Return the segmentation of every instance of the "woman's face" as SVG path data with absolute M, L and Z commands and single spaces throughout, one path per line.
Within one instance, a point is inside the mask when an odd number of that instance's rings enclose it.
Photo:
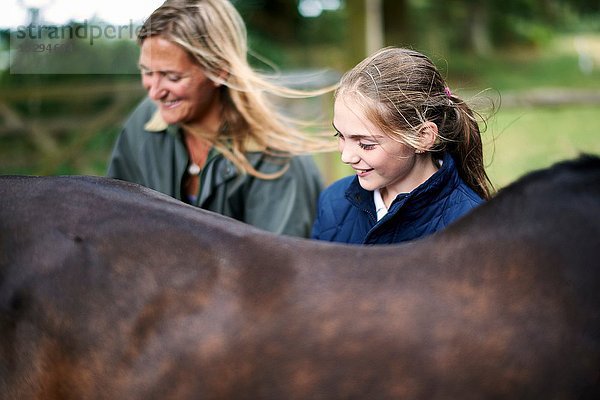
M 158 105 L 161 115 L 166 122 L 170 124 L 180 123 L 215 130 L 219 127 L 220 105 L 218 85 L 209 79 L 199 65 L 193 61 L 186 51 L 179 46 L 159 36 L 151 36 L 142 43 L 139 61 L 142 77 L 142 83 L 150 98 Z
M 342 161 L 352 167 L 356 172 L 360 185 L 367 190 L 381 189 L 394 194 L 409 192 L 422 182 L 421 172 L 413 149 L 390 138 L 368 120 L 361 106 L 350 96 L 337 96 L 334 106 L 334 114 L 333 123 L 338 139 L 338 145 Z

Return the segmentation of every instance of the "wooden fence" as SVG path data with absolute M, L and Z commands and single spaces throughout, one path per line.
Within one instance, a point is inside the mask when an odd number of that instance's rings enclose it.
M 118 83 L 87 84 L 83 85 L 66 84 L 60 86 L 34 87 L 21 90 L 11 89 L 0 90 L 0 140 L 11 138 L 28 143 L 32 148 L 32 157 L 37 157 L 39 168 L 34 172 L 42 175 L 55 173 L 60 164 L 75 162 L 78 157 L 82 155 L 82 149 L 101 131 L 113 129 L 121 124 L 126 114 L 131 111 L 132 106 L 145 94 L 139 83 L 122 82 Z M 60 140 L 68 136 L 70 140 Z

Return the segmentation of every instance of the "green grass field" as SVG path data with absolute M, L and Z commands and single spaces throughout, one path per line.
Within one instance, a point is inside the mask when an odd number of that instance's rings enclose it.
M 582 153 L 589 153 L 600 155 L 600 107 L 596 105 L 590 106 L 574 106 L 555 108 L 530 108 L 502 110 L 489 122 L 489 129 L 484 135 L 484 148 L 488 174 L 495 185 L 499 188 L 504 186 L 526 173 L 533 170 L 546 167 L 557 161 L 575 157 Z

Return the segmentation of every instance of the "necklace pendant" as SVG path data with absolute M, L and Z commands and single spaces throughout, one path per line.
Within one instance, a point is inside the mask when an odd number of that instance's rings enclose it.
M 201 170 L 201 168 L 195 163 L 193 162 L 188 166 L 187 171 L 189 175 L 196 176 L 200 174 Z

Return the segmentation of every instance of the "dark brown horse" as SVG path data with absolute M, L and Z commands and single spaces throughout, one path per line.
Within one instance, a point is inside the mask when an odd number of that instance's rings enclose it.
M 0 177 L 0 399 L 469 399 L 596 399 L 600 392 L 600 159 L 587 157 L 529 175 L 441 233 L 411 244 L 380 247 L 337 245 L 271 235 L 235 221 L 188 206 L 132 184 L 92 177 Z

